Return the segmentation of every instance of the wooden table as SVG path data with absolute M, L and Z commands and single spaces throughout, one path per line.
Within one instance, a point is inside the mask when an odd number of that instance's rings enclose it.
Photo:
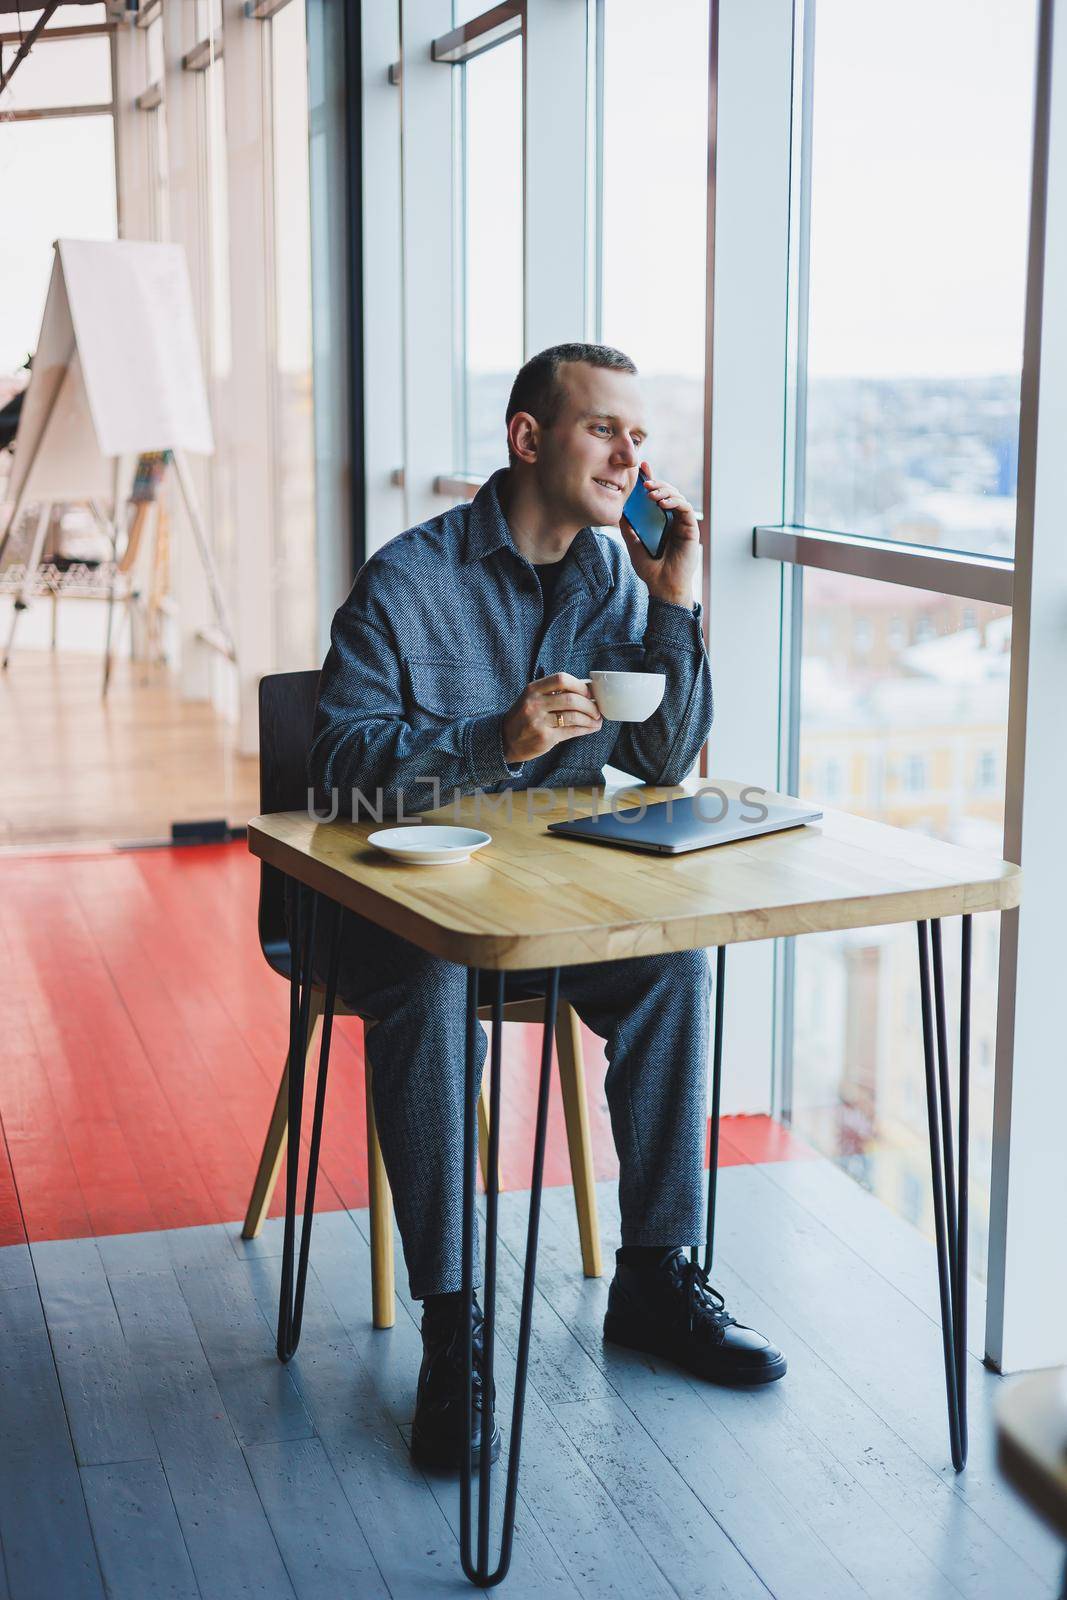
M 607 807 L 604 789 L 515 791 L 511 796 L 475 796 L 422 815 L 422 819 L 483 827 L 493 840 L 465 864 L 448 869 L 397 863 L 365 844 L 375 820 L 319 822 L 300 811 L 261 816 L 248 825 L 249 850 L 301 885 L 300 961 L 293 961 L 290 1062 L 304 1061 L 310 978 L 310 908 L 325 900 L 338 926 L 343 907 L 468 970 L 467 1107 L 465 1123 L 464 1288 L 472 1298 L 475 1163 L 474 1070 L 479 971 L 544 970 L 547 989 L 531 1205 L 501 1559 L 495 1571 L 488 1570 L 489 1452 L 480 1465 L 478 1558 L 470 1550 L 471 1469 L 461 1475 L 461 1554 L 466 1575 L 483 1586 L 501 1581 L 510 1557 L 532 1305 L 552 1037 L 560 967 L 713 946 L 718 950 L 712 1089 L 712 1142 L 705 1269 L 710 1267 L 713 1238 L 725 947 L 753 940 L 909 921 L 916 922 L 936 1237 L 951 1454 L 958 1471 L 966 1461 L 966 1281 L 971 915 L 1018 905 L 1022 878 L 1018 866 L 916 834 L 828 809 L 818 823 L 673 858 L 602 846 L 546 833 L 549 822 Z M 286 1235 L 278 1353 L 287 1360 L 298 1337 L 307 1254 L 304 1236 L 294 1298 L 295 1193 L 301 1078 L 291 1073 Z M 940 917 L 962 917 L 957 1177 L 953 1148 Z M 492 1392 L 497 1164 L 491 1151 L 486 1206 L 485 1393 Z M 490 1073 L 492 1138 L 499 1139 L 500 1042 L 503 978 L 495 986 Z M 666 799 L 695 789 L 631 789 L 622 804 Z M 709 779 L 700 784 L 738 802 L 742 786 L 732 780 Z M 329 978 L 320 1077 L 327 1060 L 335 967 Z M 321 1106 L 317 1105 L 311 1157 L 316 1159 Z M 933 948 L 933 1006 L 926 924 Z M 313 1206 L 305 1202 L 305 1236 Z M 759 793 L 788 805 L 789 797 Z

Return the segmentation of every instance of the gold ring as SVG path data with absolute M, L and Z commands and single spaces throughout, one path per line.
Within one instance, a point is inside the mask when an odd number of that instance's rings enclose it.
M 564 718 L 564 714 L 561 710 L 556 713 L 557 717 L 557 727 L 561 729 L 565 726 Z

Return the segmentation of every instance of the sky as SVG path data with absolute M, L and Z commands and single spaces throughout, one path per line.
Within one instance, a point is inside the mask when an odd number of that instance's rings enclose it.
M 956 375 L 1017 370 L 1021 359 L 1036 0 L 817 0 L 809 369 L 814 376 Z M 626 349 L 644 372 L 700 375 L 703 363 L 707 21 L 705 0 L 606 0 L 605 204 L 603 338 Z M 41 100 L 97 99 L 92 73 L 74 59 L 91 41 L 53 45 L 22 68 L 0 103 L 0 191 L 9 225 L 0 231 L 0 373 L 17 368 L 36 339 L 55 236 L 114 237 L 115 209 L 109 118 L 4 125 L 3 106 Z M 516 43 L 475 60 L 471 70 L 471 256 L 478 259 L 470 286 L 469 356 L 475 369 L 515 370 L 522 304 L 514 280 L 521 245 Z M 654 292 L 670 238 L 671 293 Z M 651 215 L 641 207 L 641 197 L 655 198 Z
M 810 375 L 933 376 L 1010 372 L 1021 367 L 1029 193 L 1036 13 L 1032 0 L 817 0 L 812 173 L 811 314 L 808 357 Z

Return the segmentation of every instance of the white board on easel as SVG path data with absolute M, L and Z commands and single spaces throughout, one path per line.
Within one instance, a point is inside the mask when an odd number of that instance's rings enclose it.
M 227 656 L 236 663 L 235 635 L 184 456 L 185 452 L 212 454 L 214 445 L 186 261 L 181 245 L 139 241 L 61 241 L 57 243 L 40 338 L 20 416 L 10 486 L 13 504 L 0 544 L 1 554 L 26 502 L 104 498 L 110 473 L 112 550 L 117 551 L 119 511 L 119 469 L 123 456 L 170 450 Z M 19 613 L 25 609 L 43 549 L 48 519 L 42 513 L 13 609 L 2 669 L 8 668 Z M 114 591 L 109 602 L 109 640 Z
M 157 449 L 212 454 L 214 445 L 185 255 L 181 245 L 154 242 L 57 240 L 39 341 L 21 413 L 9 490 L 13 501 L 91 498 L 111 493 L 113 458 Z

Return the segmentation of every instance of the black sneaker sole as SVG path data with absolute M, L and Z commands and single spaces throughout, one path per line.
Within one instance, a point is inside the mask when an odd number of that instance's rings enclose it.
M 462 1445 L 443 1444 L 439 1442 L 432 1444 L 421 1440 L 419 1435 L 413 1430 L 411 1438 L 411 1456 L 416 1465 L 433 1469 L 460 1472 L 462 1465 Z M 501 1435 L 499 1427 L 494 1426 L 490 1452 L 490 1461 L 496 1463 L 501 1451 Z M 478 1468 L 481 1458 L 481 1448 L 477 1445 L 472 1452 L 473 1465 Z
M 753 1387 L 776 1381 L 786 1374 L 787 1362 L 784 1355 L 760 1368 L 738 1366 L 714 1368 L 686 1359 L 670 1341 L 652 1334 L 643 1335 L 621 1320 L 608 1313 L 605 1317 L 603 1336 L 605 1341 L 641 1352 L 658 1356 L 707 1381 L 730 1387 Z

